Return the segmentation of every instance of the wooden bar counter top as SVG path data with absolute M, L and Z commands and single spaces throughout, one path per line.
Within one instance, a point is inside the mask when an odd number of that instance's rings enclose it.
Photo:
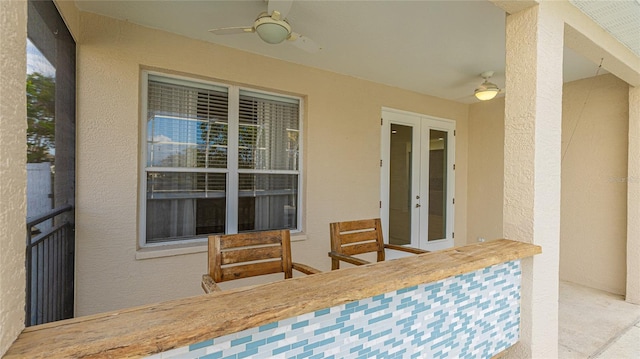
M 281 320 L 385 293 L 474 271 L 497 264 L 542 253 L 539 246 L 504 239 L 496 240 L 393 260 L 274 282 L 267 284 L 234 289 L 220 292 L 71 319 L 27 328 L 21 334 L 3 358 L 139 358 Z M 184 278 L 199 283 L 200 278 Z

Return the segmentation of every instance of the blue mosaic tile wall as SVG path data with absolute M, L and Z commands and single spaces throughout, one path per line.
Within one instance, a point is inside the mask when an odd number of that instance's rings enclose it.
M 280 321 L 151 356 L 154 359 L 192 359 L 290 358 L 294 359 L 309 358 L 489 358 L 516 343 L 519 335 L 521 267 L 519 260 L 493 266 L 477 271 L 445 279 L 437 282 L 411 287 Z

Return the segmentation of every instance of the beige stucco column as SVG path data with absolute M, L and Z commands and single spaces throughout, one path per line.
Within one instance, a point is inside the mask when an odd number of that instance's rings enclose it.
M 627 270 L 626 293 L 626 301 L 636 304 L 640 304 L 640 87 L 635 87 L 629 86 L 629 133 L 628 156 L 627 207 Z
M 506 21 L 506 90 L 505 119 L 503 232 L 506 238 L 541 245 L 543 254 L 523 261 L 522 274 L 521 320 L 520 343 L 510 352 L 510 357 L 556 358 L 558 354 L 558 297 L 560 210 L 561 134 L 563 35 L 564 21 L 552 13 L 545 2 L 537 6 L 509 15 Z
M 25 264 L 26 188 L 26 95 L 25 87 L 26 81 L 26 36 L 27 2 L 23 0 L 0 1 L 0 205 L 0 358 L 24 327 L 25 283 Z

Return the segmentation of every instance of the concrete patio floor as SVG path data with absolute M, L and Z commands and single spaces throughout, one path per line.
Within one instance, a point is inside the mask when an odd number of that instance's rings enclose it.
M 560 282 L 559 319 L 559 358 L 563 359 L 586 358 L 613 359 L 640 358 L 640 306 L 625 302 L 623 296 L 613 294 L 567 282 Z

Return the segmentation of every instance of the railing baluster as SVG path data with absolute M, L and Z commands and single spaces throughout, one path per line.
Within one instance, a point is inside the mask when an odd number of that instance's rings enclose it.
M 25 252 L 26 262 L 26 281 L 27 279 L 26 288 L 26 297 L 27 299 L 25 305 L 25 324 L 28 325 L 31 321 L 31 306 L 32 304 L 29 299 L 32 293 L 31 289 L 32 281 L 31 274 L 32 276 L 32 248 L 30 244 L 31 238 L 31 232 L 29 227 L 27 227 L 27 243 Z
M 59 232 L 54 235 L 52 242 L 52 268 L 51 274 L 52 278 L 51 297 L 50 301 L 51 305 L 50 320 L 53 321 L 53 318 L 57 317 L 57 300 L 59 293 L 59 289 L 57 281 L 58 262 L 53 259 L 60 259 L 57 252 Z
M 44 305 L 45 304 L 43 296 L 45 289 L 45 279 L 43 274 L 45 270 L 44 243 L 38 245 L 38 266 L 36 275 L 38 284 L 37 297 L 38 306 L 36 310 L 37 315 L 35 324 L 39 324 L 43 322 L 42 318 Z
M 43 289 L 41 293 L 42 299 L 42 316 L 40 321 L 38 324 L 46 323 L 47 319 L 48 309 L 48 294 L 50 289 L 49 274 L 50 273 L 49 266 L 49 248 L 50 244 L 48 240 L 42 243 L 43 253 L 43 270 L 42 274 L 43 280 Z
M 54 262 L 53 277 L 54 286 L 55 294 L 53 295 L 52 306 L 52 318 L 56 318 L 59 314 L 58 309 L 58 302 L 60 293 L 59 272 L 59 261 Z M 60 232 L 58 232 L 54 239 L 54 257 L 60 259 L 59 250 Z
M 44 279 L 45 288 L 43 291 L 43 318 L 40 324 L 45 323 L 49 321 L 50 305 L 50 293 L 52 289 L 51 276 L 51 256 L 50 252 L 51 244 L 50 240 L 43 243 L 44 247 L 44 257 L 45 263 L 44 268 L 46 268 L 44 273 L 43 273 L 45 280 Z
M 56 294 L 55 296 L 54 317 L 58 318 L 61 314 L 60 304 L 61 302 L 60 297 L 63 290 L 61 280 L 61 265 L 62 265 L 61 261 L 64 260 L 60 249 L 62 240 L 62 235 L 64 231 L 65 227 L 62 227 L 61 231 L 58 235 L 56 239 L 56 256 L 61 259 L 56 262 L 55 279 Z
M 73 275 L 75 267 L 75 230 L 74 226 L 70 222 L 67 225 L 68 230 L 67 233 L 67 248 L 66 252 L 67 260 L 67 270 L 68 274 L 66 277 L 66 289 L 67 287 L 66 295 L 66 302 L 71 304 L 70 306 L 66 306 L 65 318 L 69 318 L 73 316 L 73 312 L 74 308 L 73 306 L 74 296 L 74 275 Z

